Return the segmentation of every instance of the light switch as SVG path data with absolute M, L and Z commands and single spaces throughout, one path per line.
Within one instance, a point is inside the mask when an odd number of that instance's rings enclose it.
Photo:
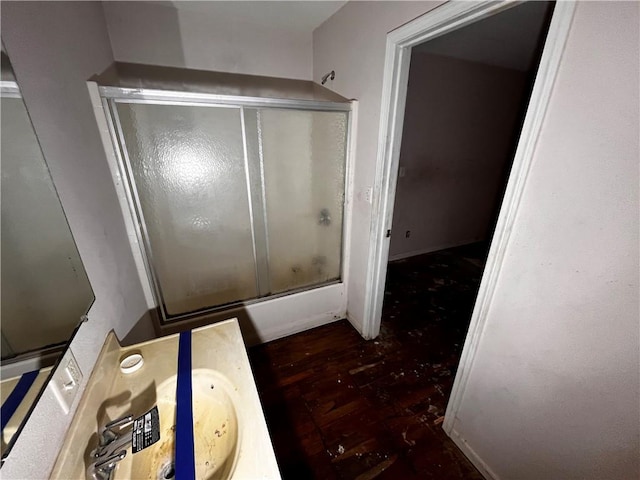
M 56 370 L 50 382 L 48 387 L 52 390 L 62 409 L 65 414 L 69 413 L 72 404 L 79 390 L 80 383 L 82 379 L 82 374 L 70 348 L 68 348 Z

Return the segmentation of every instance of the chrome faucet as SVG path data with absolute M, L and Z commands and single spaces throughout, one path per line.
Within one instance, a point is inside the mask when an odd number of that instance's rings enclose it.
M 94 460 L 87 470 L 87 476 L 88 480 L 111 480 L 113 472 L 120 461 L 125 458 L 128 448 L 132 441 L 132 433 L 131 428 L 126 429 L 133 421 L 133 415 L 128 415 L 106 424 L 99 433 L 98 447 L 92 451 L 91 455 Z

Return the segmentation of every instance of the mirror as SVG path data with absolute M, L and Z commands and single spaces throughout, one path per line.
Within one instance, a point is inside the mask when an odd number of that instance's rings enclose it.
M 64 213 L 6 52 L 3 46 L 2 51 L 0 92 L 1 228 L 1 309 L 1 382 L 2 458 L 5 458 L 46 384 L 56 362 L 64 351 L 84 315 L 93 301 L 94 296 Z

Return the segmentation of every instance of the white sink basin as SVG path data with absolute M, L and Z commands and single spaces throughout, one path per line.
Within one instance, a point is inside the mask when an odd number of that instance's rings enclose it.
M 192 372 L 193 419 L 196 478 L 205 480 L 221 480 L 231 478 L 236 464 L 239 450 L 240 434 L 234 389 L 230 381 L 220 373 L 210 369 L 197 369 Z M 131 468 L 116 468 L 115 480 L 127 478 L 142 479 L 171 479 L 175 477 L 173 466 L 175 452 L 176 408 L 176 396 L 177 376 L 173 376 L 158 386 L 156 399 L 160 420 L 160 440 L 146 449 L 131 455 Z

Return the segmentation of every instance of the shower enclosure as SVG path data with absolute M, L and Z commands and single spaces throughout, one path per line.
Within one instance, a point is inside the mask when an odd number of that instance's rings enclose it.
M 126 184 L 128 202 L 135 221 L 147 274 L 164 321 L 170 321 L 341 282 L 345 201 L 346 165 L 351 103 L 310 82 L 117 64 L 117 74 L 109 80 L 101 79 L 99 89 L 118 159 L 120 173 Z

